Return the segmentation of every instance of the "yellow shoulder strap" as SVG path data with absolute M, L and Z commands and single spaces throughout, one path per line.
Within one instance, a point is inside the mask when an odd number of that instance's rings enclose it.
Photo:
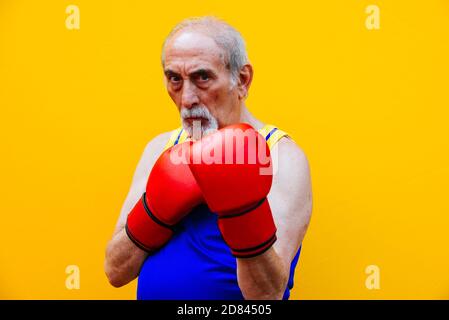
M 283 137 L 289 135 L 284 131 L 279 129 L 273 125 L 266 124 L 263 128 L 259 130 L 259 133 L 265 138 L 270 149 Z M 187 134 L 183 128 L 180 127 L 174 130 L 165 146 L 164 151 L 169 148 L 179 143 L 184 142 L 187 138 Z
M 187 137 L 187 133 L 185 131 L 182 127 L 180 127 L 175 130 L 174 130 L 165 146 L 164 151 L 169 148 L 179 143 L 181 143 L 185 141 Z
M 282 137 L 289 136 L 286 132 L 279 129 L 273 125 L 268 124 L 263 127 L 263 128 L 259 130 L 259 133 L 265 138 L 270 149 L 279 141 Z

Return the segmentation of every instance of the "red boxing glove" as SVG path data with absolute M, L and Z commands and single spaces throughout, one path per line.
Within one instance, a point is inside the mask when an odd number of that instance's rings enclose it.
M 200 190 L 191 172 L 187 163 L 191 142 L 185 142 L 169 149 L 162 153 L 154 165 L 147 182 L 146 191 L 128 215 L 127 221 L 125 229 L 128 236 L 137 246 L 146 251 L 152 251 L 161 247 L 170 239 L 174 231 L 174 226 L 196 206 L 203 202 L 203 198 Z
M 229 246 L 233 255 L 237 257 L 253 257 L 261 254 L 270 248 L 276 240 L 276 228 L 267 198 L 272 182 L 272 170 L 269 149 L 264 138 L 248 124 L 239 124 L 226 127 L 194 143 L 190 155 L 190 168 L 203 194 L 205 200 L 211 210 L 219 215 L 218 225 L 225 241 Z

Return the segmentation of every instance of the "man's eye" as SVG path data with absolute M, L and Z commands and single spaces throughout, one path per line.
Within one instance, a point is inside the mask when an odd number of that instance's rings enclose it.
M 208 81 L 210 78 L 208 74 L 206 73 L 199 73 L 196 77 L 197 80 L 203 82 Z
M 180 77 L 178 76 L 171 76 L 170 79 L 171 82 L 179 82 L 180 81 Z

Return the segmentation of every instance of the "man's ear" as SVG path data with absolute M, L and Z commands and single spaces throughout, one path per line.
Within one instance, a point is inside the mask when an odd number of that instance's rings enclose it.
M 244 99 L 248 96 L 248 92 L 252 82 L 253 76 L 253 68 L 251 64 L 245 64 L 241 69 L 239 74 L 238 85 L 238 95 L 239 99 Z

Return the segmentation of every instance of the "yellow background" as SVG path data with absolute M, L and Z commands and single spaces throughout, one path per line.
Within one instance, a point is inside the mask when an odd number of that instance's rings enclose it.
M 292 299 L 383 299 L 400 298 L 449 299 L 449 93 L 449 1 L 244 1 L 202 0 L 162 2 L 144 1 L 51 1 L 45 2 L 0 0 L 0 132 L 1 136 L 0 243 L 0 299 L 135 299 L 136 282 L 119 289 L 109 286 L 103 271 L 104 248 L 111 235 L 136 164 L 146 143 L 157 134 L 178 127 L 177 111 L 164 89 L 159 59 L 162 41 L 173 25 L 185 17 L 213 14 L 223 18 L 239 29 L 247 41 L 249 56 L 255 68 L 255 78 L 247 104 L 256 116 L 289 132 L 308 155 L 312 172 L 314 199 L 314 212 L 297 271 Z M 80 30 L 67 30 L 65 8 L 70 4 L 79 5 L 81 17 Z M 365 267 L 376 264 L 380 269 L 380 290 L 368 290 L 365 286 Z M 380 30 L 367 30 L 365 7 L 374 3 L 380 7 Z M 74 264 L 80 267 L 80 290 L 66 290 L 66 266 Z

